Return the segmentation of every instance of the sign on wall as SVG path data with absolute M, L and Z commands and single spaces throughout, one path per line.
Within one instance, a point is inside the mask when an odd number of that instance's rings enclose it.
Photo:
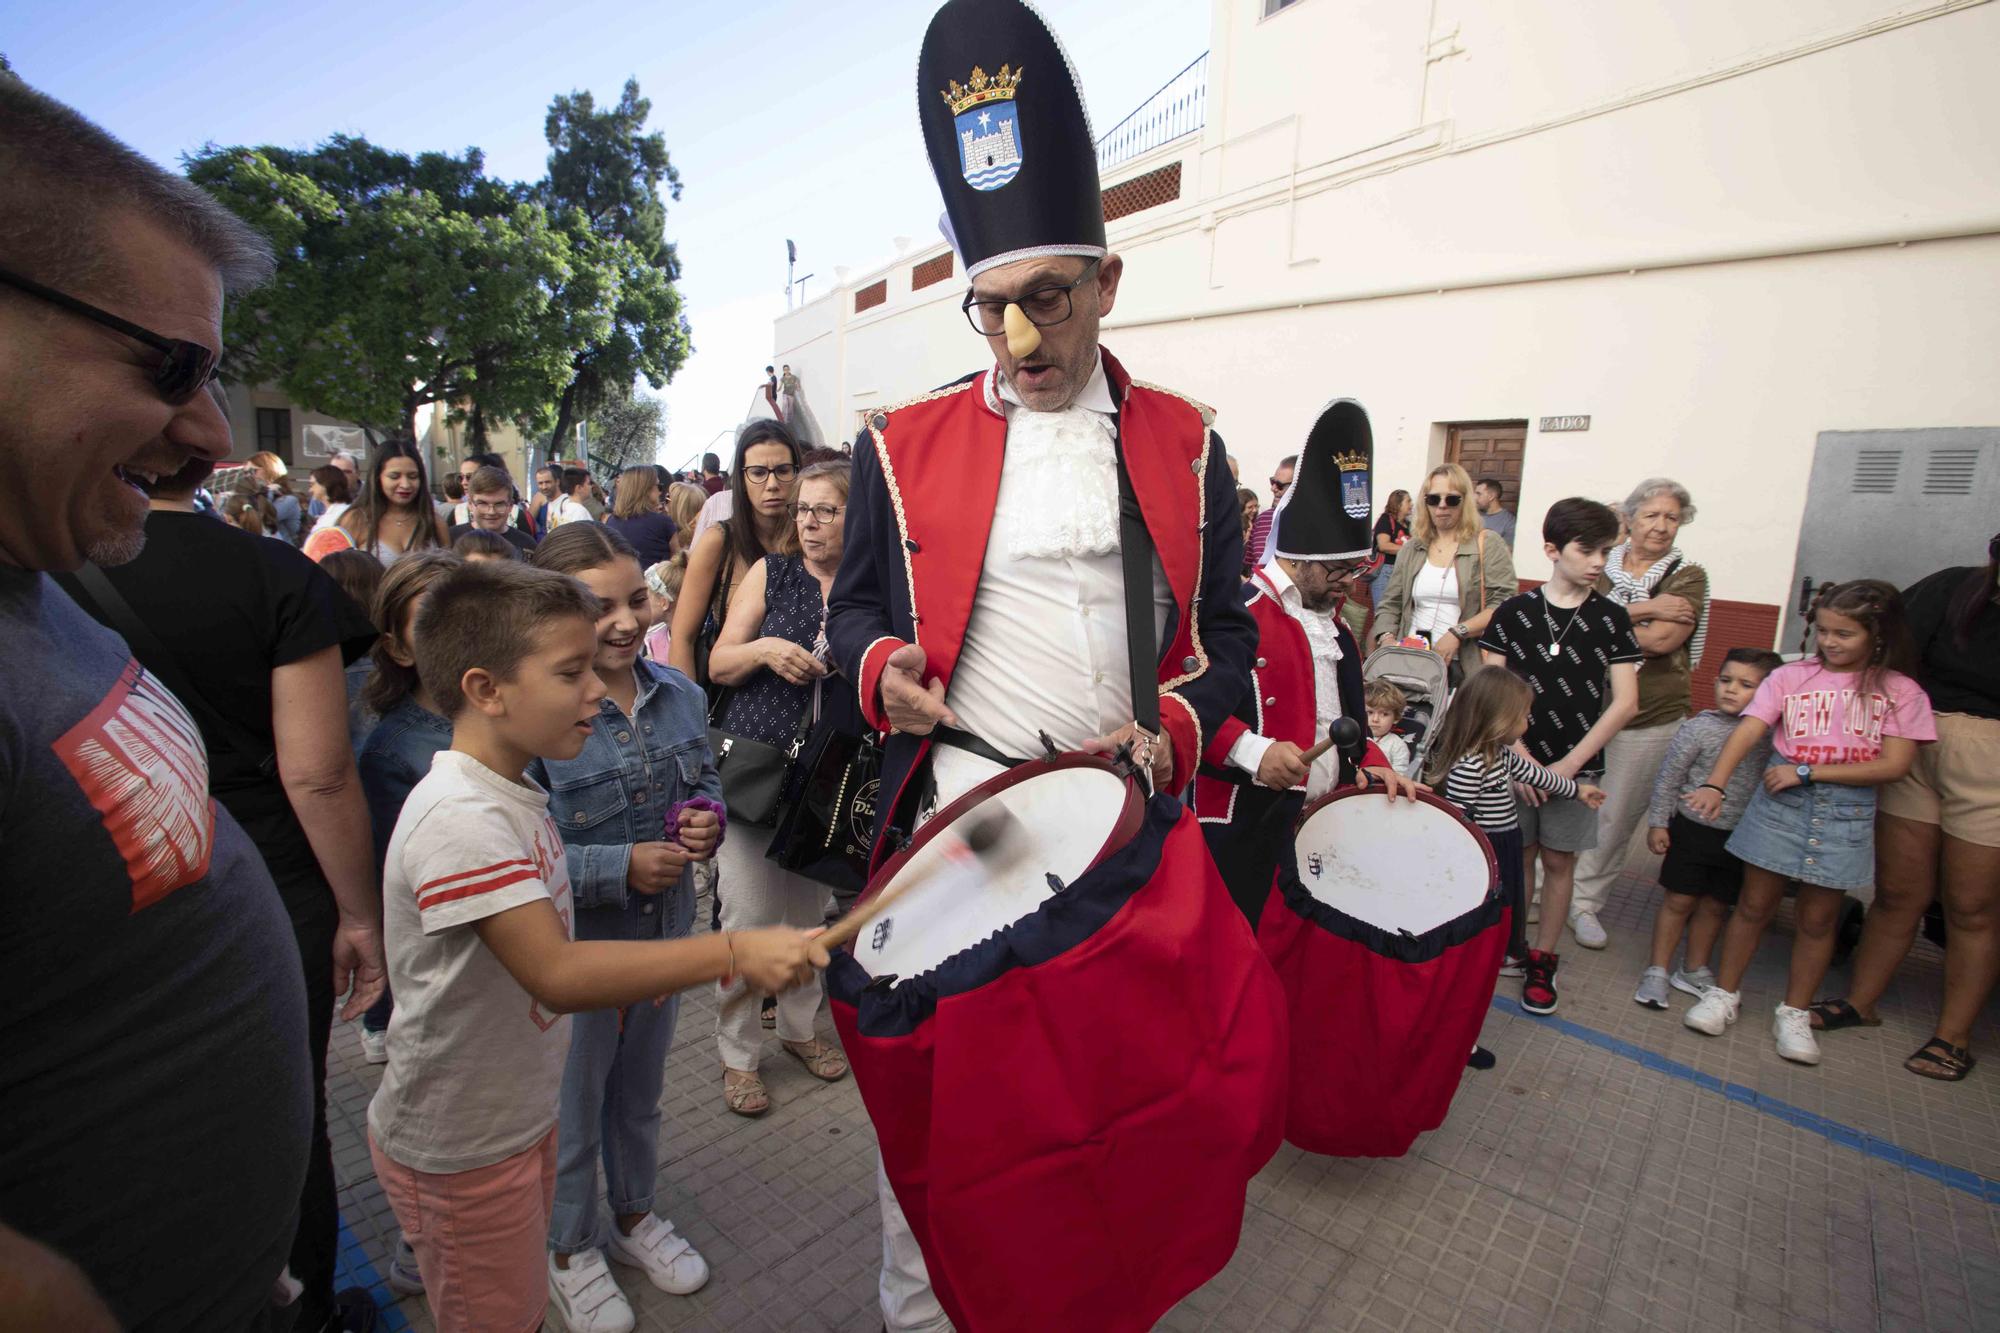
M 1590 427 L 1591 417 L 1587 415 L 1546 416 L 1539 419 L 1539 430 L 1543 433 L 1582 431 L 1588 431 Z

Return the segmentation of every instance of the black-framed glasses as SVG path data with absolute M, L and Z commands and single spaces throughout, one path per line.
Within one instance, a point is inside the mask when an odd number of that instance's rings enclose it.
M 772 467 L 757 465 L 746 466 L 741 469 L 742 474 L 749 484 L 761 486 L 774 476 L 782 483 L 788 483 L 798 475 L 799 468 L 791 463 Z
M 0 267 L 0 282 L 105 326 L 162 353 L 152 375 L 155 389 L 169 405 L 184 406 L 212 382 L 220 378 L 221 354 L 188 340 L 163 337 L 102 309 L 38 283 Z
M 972 327 L 983 336 L 995 336 L 1004 332 L 1004 312 L 1008 305 L 1018 305 L 1031 323 L 1041 327 L 1057 325 L 1069 319 L 1073 312 L 1072 293 L 1094 277 L 1102 259 L 1092 259 L 1076 281 L 1039 288 L 1012 299 L 978 299 L 969 291 L 961 304 Z
M 1455 509 L 1461 507 L 1464 498 L 1458 494 L 1430 493 L 1424 496 L 1427 505 L 1434 507 L 1445 507 Z
M 1322 561 L 1317 563 L 1332 583 L 1340 583 L 1349 581 L 1361 574 L 1367 567 L 1367 562 L 1353 561 L 1340 561 L 1336 562 Z
M 819 504 L 808 505 L 801 503 L 793 505 L 793 513 L 798 522 L 803 523 L 809 516 L 821 524 L 830 524 L 845 510 L 845 505 Z

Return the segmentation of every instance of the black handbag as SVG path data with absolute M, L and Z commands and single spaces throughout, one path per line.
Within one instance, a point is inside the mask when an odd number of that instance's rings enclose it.
M 806 737 L 804 726 L 789 748 L 730 733 L 713 723 L 728 692 L 724 691 L 712 713 L 707 739 L 717 768 L 727 812 L 732 821 L 770 827 L 776 818 L 789 767 L 799 753 Z
M 877 735 L 860 719 L 858 705 L 844 710 L 854 716 L 845 718 L 838 707 L 819 716 L 791 768 L 782 797 L 776 832 L 765 855 L 779 866 L 829 887 L 843 910 L 858 896 L 868 877 L 883 756 Z M 844 701 L 852 695 L 835 694 Z

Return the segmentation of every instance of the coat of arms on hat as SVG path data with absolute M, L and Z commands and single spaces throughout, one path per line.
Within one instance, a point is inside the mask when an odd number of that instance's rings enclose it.
M 963 179 L 975 189 L 988 192 L 1003 187 L 1017 175 L 1023 162 L 1015 93 L 1023 74 L 1004 63 L 997 74 L 989 76 L 981 67 L 975 66 L 966 85 L 953 80 L 942 94 L 954 112 Z
M 1336 454 L 1333 460 L 1340 473 L 1342 509 L 1350 517 L 1359 519 L 1369 517 L 1371 506 L 1371 493 L 1368 468 L 1369 462 L 1367 455 L 1357 452 Z

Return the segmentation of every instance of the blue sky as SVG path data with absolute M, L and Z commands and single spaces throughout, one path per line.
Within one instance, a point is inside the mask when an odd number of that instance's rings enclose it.
M 138 149 L 169 165 L 206 141 L 307 146 L 340 131 L 403 150 L 483 148 L 490 173 L 511 178 L 539 177 L 547 153 L 542 120 L 552 95 L 582 88 L 614 101 L 626 76 L 637 76 L 687 187 L 667 226 L 680 247 L 697 352 L 667 392 L 671 429 L 664 460 L 675 464 L 739 417 L 769 355 L 772 317 L 783 309 L 784 239 L 797 240 L 808 295 L 824 291 L 836 264 L 860 270 L 894 254 L 893 237 L 932 240 L 939 206 L 916 126 L 914 66 L 932 0 L 874 0 L 864 4 L 753 0 L 733 4 L 583 3 L 564 5 L 507 0 L 464 6 L 367 0 L 331 5 L 214 2 L 24 3 L 0 27 L 0 48 L 28 82 L 74 105 Z M 1043 0 L 1041 7 L 1079 68 L 1098 133 L 1110 127 L 1209 44 L 1208 0 Z

